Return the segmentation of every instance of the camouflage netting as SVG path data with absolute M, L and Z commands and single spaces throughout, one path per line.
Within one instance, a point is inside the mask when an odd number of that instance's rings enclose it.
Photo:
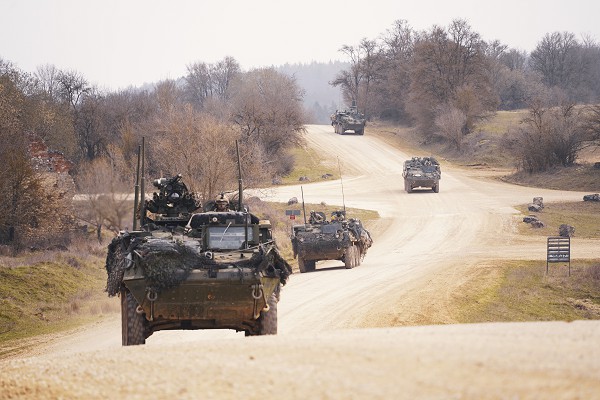
M 110 297 L 116 295 L 120 290 L 126 265 L 126 256 L 134 250 L 138 256 L 150 289 L 157 292 L 176 286 L 185 281 L 193 269 L 208 269 L 219 265 L 216 261 L 198 252 L 194 246 L 186 246 L 184 242 L 168 240 L 149 240 L 145 241 L 138 239 L 130 240 L 130 236 L 124 235 L 114 239 L 109 246 L 106 267 L 108 275 L 107 284 L 107 291 Z M 285 284 L 292 271 L 291 267 L 281 256 L 275 245 L 271 244 L 262 245 L 262 251 L 254 253 L 251 257 L 226 264 L 242 267 L 255 268 L 260 271 L 266 271 L 271 267 L 279 271 L 281 283 Z
M 131 250 L 129 247 L 132 241 L 132 237 L 128 235 L 120 235 L 113 239 L 109 245 L 107 255 L 105 268 L 106 268 L 108 276 L 106 290 L 109 296 L 114 296 L 119 293 L 121 286 L 125 269 L 126 269 L 126 256 Z

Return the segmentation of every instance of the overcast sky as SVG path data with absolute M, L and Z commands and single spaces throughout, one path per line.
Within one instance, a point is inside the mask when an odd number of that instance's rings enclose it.
M 416 30 L 427 30 L 435 24 L 446 27 L 455 18 L 465 19 L 487 42 L 496 39 L 509 46 L 530 52 L 546 33 L 569 31 L 577 36 L 588 35 L 600 42 L 600 0 L 513 0 L 493 1 L 458 0 L 448 1 L 418 0 L 409 1 L 391 0 L 298 0 L 170 0 L 0 0 L 0 58 L 12 62 L 23 71 L 34 72 L 39 65 L 52 64 L 61 69 L 78 71 L 91 83 L 105 89 L 113 90 L 185 75 L 187 65 L 200 61 L 213 63 L 227 56 L 233 56 L 245 70 L 257 67 L 303 62 L 339 60 L 346 61 L 339 50 L 345 44 L 354 46 L 363 38 L 374 39 L 390 28 L 395 20 L 404 19 Z

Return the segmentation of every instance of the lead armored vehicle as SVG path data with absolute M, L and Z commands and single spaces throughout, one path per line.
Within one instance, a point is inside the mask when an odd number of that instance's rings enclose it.
M 353 104 L 349 109 L 343 110 L 336 110 L 335 113 L 330 116 L 331 124 L 334 128 L 335 133 L 339 134 L 343 134 L 347 131 L 351 130 L 360 135 L 363 135 L 366 124 L 366 120 L 363 114 L 359 113 L 354 102 Z
M 212 211 L 213 202 L 205 205 L 204 211 L 197 212 L 200 205 L 193 193 L 188 192 L 179 175 L 172 178 L 155 180 L 155 185 L 160 191 L 154 194 L 152 199 L 141 203 L 140 230 L 122 232 L 109 244 L 106 265 L 108 275 L 107 290 L 109 296 L 119 295 L 121 299 L 122 325 L 122 345 L 142 345 L 150 335 L 159 330 L 232 329 L 243 332 L 247 335 L 277 334 L 277 306 L 281 286 L 285 284 L 292 271 L 288 263 L 282 258 L 272 237 L 271 224 L 249 212 L 242 202 L 241 189 L 238 204 L 230 203 L 226 211 Z
M 438 193 L 439 191 L 439 181 L 441 178 L 441 171 L 439 163 L 434 157 L 412 157 L 411 159 L 404 162 L 403 173 L 405 191 L 411 194 L 414 188 L 431 188 L 433 192 Z
M 372 243 L 371 236 L 358 219 L 346 219 L 345 211 L 333 211 L 331 220 L 327 220 L 324 213 L 311 211 L 308 223 L 292 226 L 291 239 L 294 257 L 297 257 L 300 273 L 314 271 L 316 267 L 316 262 L 322 260 L 339 260 L 344 262 L 345 267 L 349 269 L 360 265 Z

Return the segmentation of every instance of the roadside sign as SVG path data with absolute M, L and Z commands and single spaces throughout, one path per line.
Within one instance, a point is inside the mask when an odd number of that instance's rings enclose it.
M 297 215 L 298 217 L 300 214 L 300 210 L 287 210 L 286 209 L 285 214 L 290 217 L 288 218 L 291 220 L 295 220 Z
M 570 237 L 556 236 L 558 237 L 547 237 L 547 266 L 546 273 L 548 273 L 548 264 L 552 262 L 561 262 L 569 264 L 569 277 L 570 275 Z

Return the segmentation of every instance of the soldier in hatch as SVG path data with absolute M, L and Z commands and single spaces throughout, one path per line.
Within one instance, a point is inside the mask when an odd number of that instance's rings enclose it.
M 230 211 L 229 206 L 229 202 L 227 198 L 226 199 L 223 193 L 221 193 L 217 198 L 215 202 L 215 206 L 213 211 L 222 212 L 226 212 Z

